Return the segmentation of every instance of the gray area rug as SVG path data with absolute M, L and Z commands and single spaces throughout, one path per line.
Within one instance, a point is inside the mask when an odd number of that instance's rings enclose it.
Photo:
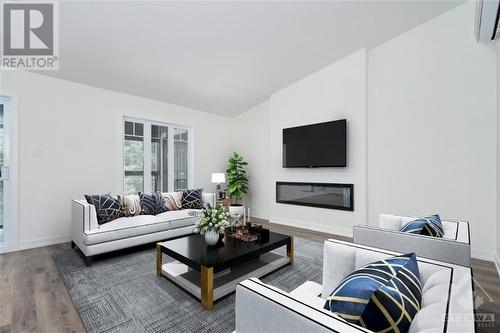
M 88 332 L 231 332 L 235 329 L 234 293 L 216 302 L 212 311 L 203 310 L 198 300 L 164 278 L 160 278 L 155 275 L 155 248 L 149 248 L 101 259 L 96 259 L 91 267 L 86 267 L 79 254 L 73 249 L 54 255 L 54 260 L 61 276 L 71 296 L 75 306 Z M 295 238 L 295 265 L 285 267 L 263 278 L 263 281 L 286 291 L 290 291 L 309 279 L 321 284 L 322 274 L 322 242 Z

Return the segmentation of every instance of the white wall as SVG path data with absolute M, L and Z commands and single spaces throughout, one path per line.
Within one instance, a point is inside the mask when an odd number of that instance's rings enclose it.
M 359 223 L 364 224 L 366 217 L 366 180 L 366 136 L 365 118 L 366 54 L 365 50 L 361 50 L 283 89 L 271 96 L 270 113 L 270 178 L 268 186 L 270 193 L 270 221 L 287 224 L 345 235 L 352 235 L 352 225 Z M 290 127 L 339 119 L 345 118 L 348 122 L 348 159 L 346 168 L 319 168 L 315 169 L 295 168 L 282 168 L 282 129 Z M 275 181 L 354 183 L 354 212 L 283 204 L 275 203 Z
M 251 208 L 251 215 L 257 217 L 268 219 L 269 215 L 270 204 L 273 199 L 270 195 L 269 188 L 269 156 L 270 114 L 270 102 L 266 101 L 234 118 L 233 132 L 232 136 L 235 140 L 234 150 L 242 154 L 245 159 L 248 163 L 247 172 L 249 179 L 249 191 L 244 201 L 246 206 Z
M 500 252 L 500 212 L 497 225 L 497 201 L 500 206 L 500 197 L 497 193 L 497 125 L 496 51 L 493 45 L 476 44 L 473 33 L 474 3 L 467 3 L 385 43 L 368 50 L 365 63 L 364 51 L 360 51 L 287 87 L 271 96 L 270 113 L 269 180 L 265 171 L 253 175 L 261 178 L 260 182 L 268 182 L 270 207 L 269 216 L 272 221 L 341 234 L 349 234 L 352 224 L 377 224 L 379 213 L 422 214 L 438 213 L 446 217 L 468 219 L 471 223 L 473 255 L 480 258 L 493 259 L 496 252 Z M 309 170 L 281 168 L 281 128 L 335 119 L 343 117 L 349 119 L 349 167 L 335 168 Z M 355 213 L 277 204 L 275 202 L 275 184 L 278 180 L 355 182 Z M 260 117 L 251 110 L 244 114 L 248 122 L 254 113 L 255 121 Z
M 400 36 L 368 51 L 368 182 L 369 224 L 377 224 L 379 213 L 414 214 L 425 214 L 438 213 L 442 216 L 470 220 L 471 227 L 473 255 L 480 257 L 492 259 L 495 249 L 497 192 L 496 187 L 497 172 L 496 149 L 497 124 L 496 105 L 496 58 L 494 46 L 476 43 L 473 35 L 474 3 L 467 3 Z
M 497 212 L 497 223 L 496 248 L 496 252 L 495 261 L 497 270 L 500 276 L 500 43 L 496 42 L 497 60 L 497 169 L 497 183 L 496 181 L 497 189 L 497 200 L 496 204 Z
M 2 72 L 2 92 L 19 95 L 20 112 L 19 127 L 19 191 L 20 206 L 19 217 L 19 246 L 23 248 L 70 240 L 70 199 L 82 197 L 83 193 L 122 193 L 121 163 L 122 159 L 121 119 L 123 115 L 192 126 L 194 133 L 194 185 L 204 187 L 212 191 L 215 186 L 209 182 L 211 173 L 218 170 L 224 170 L 227 157 L 231 150 L 226 131 L 230 126 L 230 119 L 182 107 L 87 86 L 36 74 L 18 71 Z M 34 150 L 42 150 L 43 157 L 34 157 Z
M 500 179 L 497 158 L 500 154 L 500 119 L 497 115 L 497 61 L 494 47 L 475 43 L 473 36 L 474 4 L 468 3 L 368 51 L 361 50 L 275 93 L 270 100 L 232 119 L 222 117 L 173 105 L 104 90 L 26 72 L 2 72 L 1 90 L 19 95 L 20 117 L 19 164 L 20 198 L 20 246 L 27 247 L 68 240 L 70 199 L 86 193 L 122 192 L 120 119 L 124 115 L 188 125 L 194 127 L 195 147 L 195 185 L 211 189 L 210 172 L 225 170 L 228 156 L 232 151 L 239 151 L 249 161 L 250 191 L 246 200 L 255 216 L 268 217 L 275 222 L 349 235 L 353 224 L 376 223 L 380 212 L 411 214 L 439 213 L 444 216 L 469 219 L 471 224 L 473 255 L 492 259 L 495 251 L 500 254 L 500 213 L 496 210 L 500 202 Z M 302 169 L 282 169 L 281 164 L 281 130 L 286 127 L 347 117 L 349 124 L 348 168 Z M 275 203 L 275 181 L 351 182 L 355 184 L 355 212 L 348 212 L 279 204 Z M 42 150 L 43 157 L 34 157 L 33 150 Z

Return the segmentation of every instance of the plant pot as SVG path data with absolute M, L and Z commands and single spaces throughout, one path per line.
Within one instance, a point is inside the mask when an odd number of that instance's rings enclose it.
M 205 236 L 205 240 L 206 242 L 209 246 L 213 246 L 217 244 L 219 240 L 219 233 L 213 230 L 209 231 L 207 231 L 204 236 Z
M 244 214 L 244 206 L 242 205 L 230 205 L 229 208 L 229 212 L 230 216 L 234 218 L 236 215 L 240 215 L 242 218 Z

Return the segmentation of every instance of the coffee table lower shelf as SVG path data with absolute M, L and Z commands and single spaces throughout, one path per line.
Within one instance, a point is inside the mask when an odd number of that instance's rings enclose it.
M 213 283 L 205 280 L 210 280 L 210 276 L 206 277 L 206 268 L 202 267 L 202 272 L 199 272 L 177 261 L 169 263 L 163 264 L 161 268 L 161 275 L 167 278 L 174 282 L 185 290 L 201 300 L 202 304 L 205 309 L 211 309 L 214 301 L 235 291 L 237 284 L 242 281 L 249 278 L 254 277 L 258 278 L 270 273 L 290 263 L 291 261 L 289 256 L 273 252 L 268 252 L 255 259 L 250 260 L 217 273 L 212 273 Z M 208 297 L 212 296 L 212 300 L 208 304 L 204 304 L 204 298 Z M 201 294 L 205 292 L 205 297 Z M 214 270 L 210 269 L 211 273 Z

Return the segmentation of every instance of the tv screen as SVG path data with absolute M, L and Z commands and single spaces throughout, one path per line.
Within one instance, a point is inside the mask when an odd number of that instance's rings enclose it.
M 346 167 L 346 119 L 283 129 L 283 167 Z

